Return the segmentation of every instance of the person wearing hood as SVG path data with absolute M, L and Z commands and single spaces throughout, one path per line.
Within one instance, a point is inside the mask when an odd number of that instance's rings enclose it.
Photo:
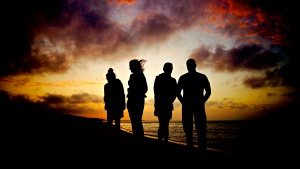
M 168 143 L 169 133 L 169 123 L 172 118 L 173 108 L 173 102 L 174 102 L 176 98 L 177 84 L 176 79 L 171 76 L 172 70 L 173 72 L 173 67 L 172 63 L 168 62 L 164 64 L 163 71 L 165 71 L 157 76 L 156 77 L 154 83 L 154 115 L 158 117 L 159 122 L 158 135 L 158 139 L 160 143 L 165 142 L 163 143 Z

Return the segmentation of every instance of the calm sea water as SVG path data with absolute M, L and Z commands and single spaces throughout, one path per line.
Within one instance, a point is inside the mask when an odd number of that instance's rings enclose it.
M 208 147 L 214 149 L 234 153 L 239 153 L 244 151 L 249 148 L 254 135 L 253 130 L 255 123 L 251 121 L 208 121 L 207 123 L 208 127 L 207 136 Z M 171 121 L 169 127 L 169 133 L 170 141 L 173 141 L 179 144 L 186 144 L 185 136 L 182 125 L 182 121 Z M 157 138 L 157 133 L 159 125 L 157 121 L 144 121 L 143 123 L 145 136 L 151 137 L 153 138 Z M 121 128 L 128 132 L 132 132 L 131 125 L 130 121 L 121 121 Z M 197 143 L 197 137 L 196 132 L 194 126 L 194 142 Z

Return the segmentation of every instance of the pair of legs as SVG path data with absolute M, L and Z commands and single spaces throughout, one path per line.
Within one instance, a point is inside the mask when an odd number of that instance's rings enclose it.
M 138 139 L 143 139 L 144 135 L 144 131 L 142 122 L 142 118 L 144 109 L 145 100 L 143 99 L 128 98 L 127 105 L 127 107 L 129 115 L 131 121 L 133 136 Z
M 173 111 L 167 111 L 169 112 L 164 112 L 164 114 L 160 115 L 158 115 L 159 124 L 158 133 L 158 140 L 161 141 L 168 142 L 169 134 L 169 123 L 171 118 L 172 112 Z
M 207 148 L 207 119 L 205 111 L 205 108 L 203 107 L 200 109 L 196 109 L 194 110 L 186 108 L 183 107 L 182 112 L 182 122 L 184 131 L 186 135 L 187 146 L 189 147 L 193 147 L 194 143 L 193 142 L 193 124 L 195 121 L 195 125 L 198 139 L 198 147 L 199 151 L 205 153 Z
M 120 112 L 113 110 L 108 110 L 107 113 L 107 120 L 109 131 L 111 135 L 116 134 L 116 135 L 119 134 L 120 130 L 120 123 L 121 117 L 118 116 L 124 111 L 122 110 L 120 110 Z M 113 121 L 115 121 L 115 126 L 113 126 Z

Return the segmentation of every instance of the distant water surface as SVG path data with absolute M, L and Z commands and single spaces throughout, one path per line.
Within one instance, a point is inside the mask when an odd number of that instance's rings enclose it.
M 207 121 L 208 129 L 208 133 L 207 137 L 208 147 L 223 151 L 235 153 L 239 153 L 251 148 L 250 144 L 254 134 L 253 129 L 255 122 L 251 121 Z M 185 136 L 182 125 L 182 121 L 171 121 L 169 127 L 169 134 L 170 140 L 181 144 L 186 144 Z M 157 138 L 157 131 L 159 125 L 157 121 L 143 121 L 144 131 L 145 135 L 151 137 Z M 131 125 L 130 121 L 122 121 L 121 124 L 122 129 L 128 132 L 132 132 Z M 194 142 L 197 143 L 197 135 L 194 126 Z

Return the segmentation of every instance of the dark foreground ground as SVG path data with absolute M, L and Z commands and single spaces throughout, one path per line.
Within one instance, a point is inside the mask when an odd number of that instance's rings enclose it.
M 147 167 L 152 166 L 192 166 L 196 164 L 200 166 L 207 165 L 213 165 L 223 163 L 229 164 L 237 160 L 235 156 L 219 152 L 209 151 L 206 157 L 199 156 L 197 152 L 192 152 L 187 150 L 185 145 L 180 145 L 171 143 L 167 146 L 160 146 L 155 138 L 145 138 L 142 145 L 137 144 L 131 134 L 122 131 L 118 137 L 111 137 L 107 129 L 106 123 L 98 119 L 92 119 L 66 115 L 51 116 L 35 118 L 17 118 L 13 121 L 10 121 L 10 125 L 6 125 L 7 129 L 2 136 L 2 143 L 3 150 L 2 161 L 6 163 L 11 168 L 20 166 L 25 167 L 25 166 L 32 167 L 37 166 L 43 168 L 49 166 L 60 167 L 65 166 L 70 167 L 83 165 L 85 169 L 89 166 L 97 167 L 109 166 L 113 167 L 120 166 L 128 167 L 135 166 Z
M 278 158 L 273 159 L 276 155 L 267 154 L 266 156 L 258 152 L 254 152 L 247 154 L 231 154 L 210 150 L 205 157 L 201 156 L 196 152 L 192 152 L 187 149 L 185 145 L 180 145 L 171 143 L 167 146 L 159 146 L 157 140 L 152 138 L 145 138 L 143 145 L 137 145 L 131 134 L 126 132 L 121 132 L 119 137 L 110 137 L 107 128 L 106 123 L 99 119 L 94 119 L 65 115 L 55 115 L 31 118 L 18 118 L 10 122 L 2 136 L 2 155 L 1 159 L 8 168 L 19 167 L 37 167 L 41 168 L 52 167 L 108 168 L 123 167 L 173 167 L 194 167 L 199 168 L 203 167 L 207 168 L 216 167 L 232 167 L 241 168 L 269 166 L 280 164 L 278 160 L 283 160 L 281 152 L 278 151 Z

